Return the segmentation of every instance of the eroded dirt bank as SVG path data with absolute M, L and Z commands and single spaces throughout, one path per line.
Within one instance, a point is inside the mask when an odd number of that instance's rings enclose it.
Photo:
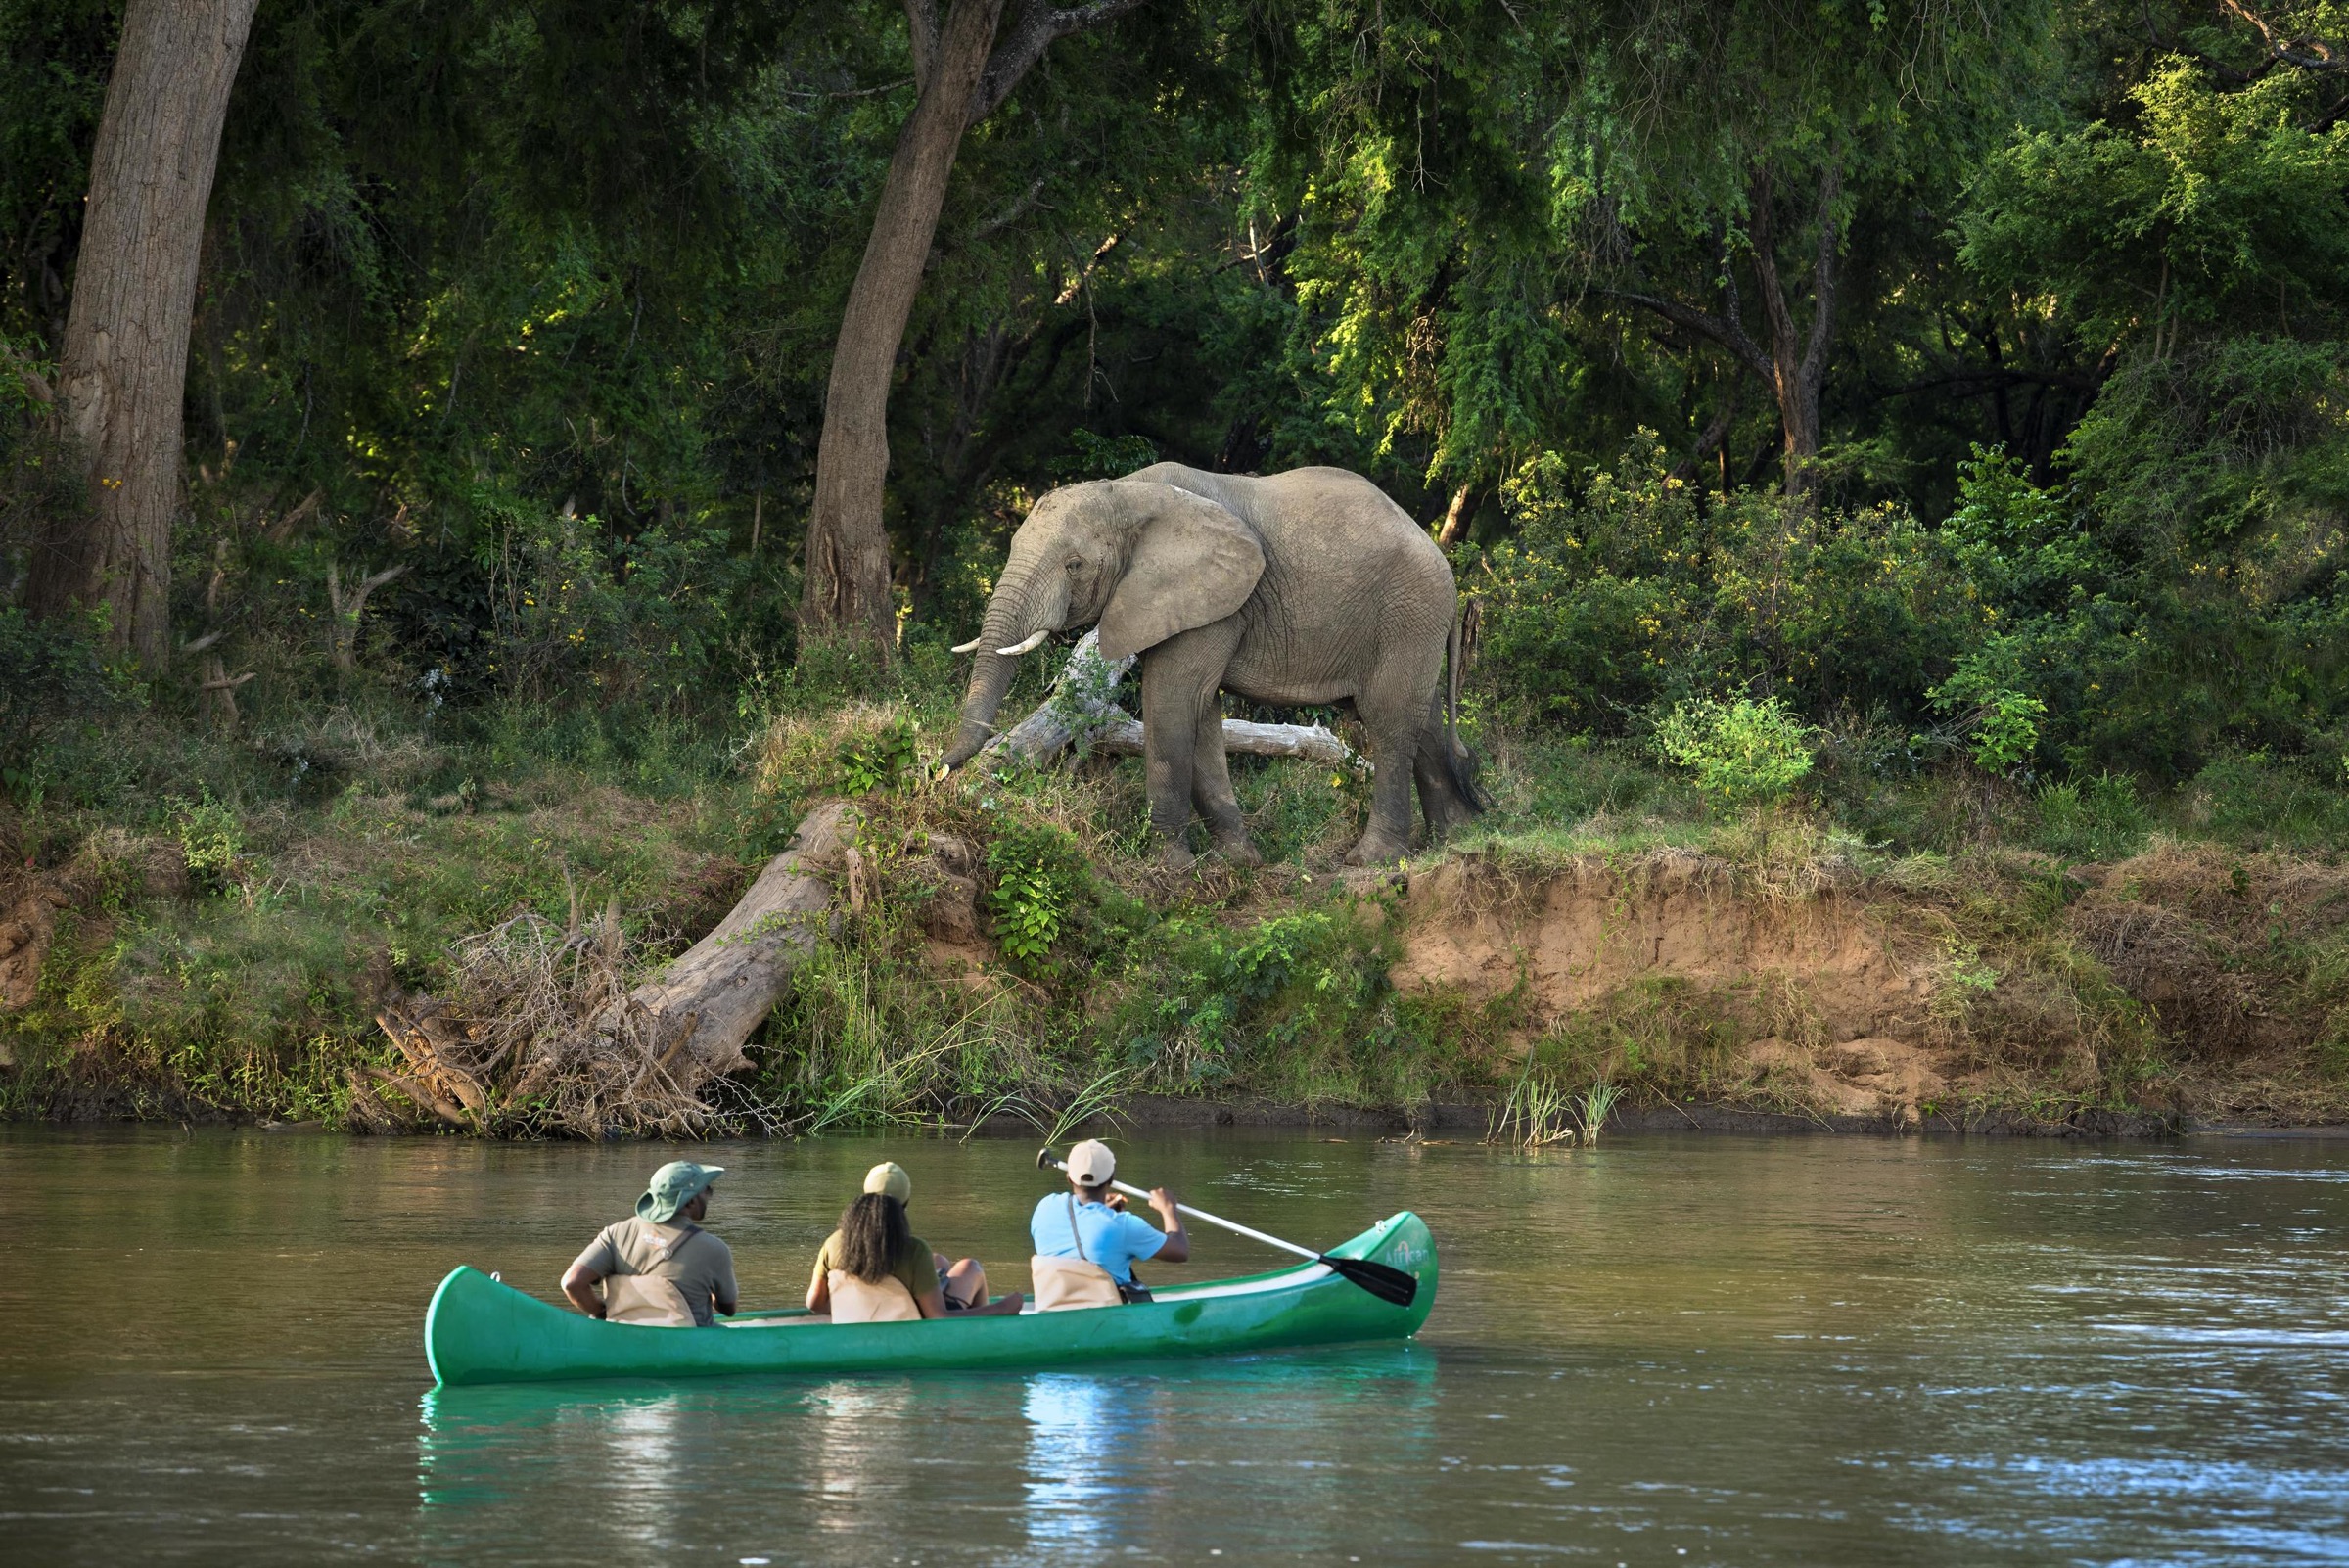
M 2335 954 L 2349 903 L 2349 874 L 2327 867 L 2159 843 L 2119 865 L 2064 867 L 2024 855 L 1964 865 L 1933 859 L 1867 870 L 1829 857 L 1791 865 L 1746 864 L 1671 849 L 1529 865 L 1503 854 L 1460 854 L 1412 876 L 1402 908 L 1399 992 L 1451 989 L 1509 1014 L 1509 1038 L 1533 1069 L 1631 1084 L 1628 1120 L 1648 1126 L 1765 1126 L 1783 1117 L 1821 1126 L 2071 1127 L 2094 1130 L 2173 1130 L 2210 1121 L 2319 1125 L 2344 1120 L 2336 1053 L 2349 1024 Z

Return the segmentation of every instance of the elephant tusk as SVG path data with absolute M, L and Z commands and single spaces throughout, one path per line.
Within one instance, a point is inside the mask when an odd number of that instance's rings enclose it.
M 997 654 L 1004 656 L 1017 656 L 1024 655 L 1043 643 L 1051 634 L 1051 628 L 1040 628 L 1018 644 L 998 649 Z
M 983 635 L 949 648 L 950 652 L 957 655 L 973 652 L 979 648 L 984 639 Z

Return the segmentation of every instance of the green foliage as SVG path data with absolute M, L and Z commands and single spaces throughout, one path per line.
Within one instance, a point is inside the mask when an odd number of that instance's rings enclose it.
M 134 705 L 141 694 L 122 672 L 109 664 L 98 643 L 102 628 L 72 618 L 35 619 L 19 609 L 0 607 L 0 792 L 27 806 L 35 804 L 48 785 L 36 740 L 45 731 L 73 722 L 83 722 Z
M 985 896 L 1004 953 L 1032 973 L 1050 973 L 1053 968 L 1053 950 L 1093 899 L 1092 869 L 1072 835 L 1048 823 L 1006 830 L 988 847 L 987 862 L 992 881 Z
M 167 802 L 171 831 L 177 840 L 189 877 L 199 891 L 220 893 L 239 883 L 244 845 L 237 816 L 207 795 L 196 802 L 177 800 Z
M 1070 432 L 1071 455 L 1052 464 L 1053 477 L 1062 484 L 1098 479 L 1118 478 L 1157 462 L 1159 454 L 1155 444 L 1135 433 L 1106 438 L 1082 427 Z
M 990 903 L 995 914 L 997 940 L 1008 957 L 1034 968 L 1042 961 L 1061 933 L 1066 908 L 1064 897 L 1055 879 L 1037 863 L 1003 862 L 995 860 L 996 882 L 990 895 Z
M 844 740 L 835 753 L 843 791 L 852 797 L 898 788 L 918 767 L 918 732 L 911 718 L 900 714 L 888 721 L 877 733 Z
M 1006 995 L 972 1003 L 932 984 L 917 965 L 896 956 L 826 940 L 798 967 L 748 1089 L 753 1098 L 800 1133 L 935 1122 L 953 1110 L 977 1120 L 1024 1095 L 1047 1103 L 1077 1069 L 1052 1057 L 1037 1032 L 1038 1021 Z
M 2180 832 L 2241 847 L 2269 847 L 2301 852 L 2327 850 L 2349 842 L 2349 790 L 2343 790 L 2338 762 L 2321 756 L 2291 758 L 2263 752 L 2229 752 L 2216 757 L 2178 789 L 2173 808 Z
M 1813 732 L 1773 697 L 1758 702 L 1742 696 L 1734 700 L 1693 699 L 1677 704 L 1657 725 L 1653 741 L 1660 757 L 1691 771 L 1699 790 L 1727 804 L 1741 805 L 1779 800 L 1812 771 Z
M 1487 623 L 1479 678 L 1493 692 L 1496 715 L 1516 726 L 1620 731 L 1633 712 L 1749 684 L 1765 684 L 1795 712 L 1821 716 L 1841 711 L 1916 715 L 1935 676 L 1981 634 L 1982 609 L 1943 540 L 1898 508 L 1812 514 L 1773 492 L 1749 491 L 1717 501 L 1673 477 L 1652 437 L 1642 435 L 1613 471 L 1593 470 L 1575 484 L 1563 460 L 1551 455 L 1525 466 L 1504 490 L 1519 537 L 1489 548 L 1478 565 Z
M 1960 661 L 1955 673 L 1929 693 L 1934 708 L 1955 715 L 1970 746 L 1971 759 L 1986 771 L 2005 776 L 2037 757 L 2042 741 L 2041 725 L 2049 711 L 2046 703 L 2003 683 L 2015 674 L 2015 664 L 2008 646 L 1996 642 Z
M 1386 941 L 1343 903 L 1303 909 L 1234 928 L 1211 915 L 1174 915 L 1128 953 L 1128 974 L 1136 984 L 1105 1030 L 1126 1060 L 1177 1089 L 1315 1084 L 1357 1095 L 1407 1054 L 1388 1003 Z
M 2106 772 L 2085 780 L 2049 782 L 2040 789 L 2037 800 L 2042 825 L 2038 843 L 2051 853 L 2092 861 L 2111 861 L 2127 858 L 2142 849 L 2150 830 L 2150 818 L 2131 778 Z
M 2127 90 L 2129 113 L 2079 126 L 2028 134 L 1986 162 L 1961 224 L 1964 259 L 1994 283 L 2057 299 L 2084 338 L 2121 350 L 2129 367 L 2072 438 L 2075 460 L 2125 528 L 2173 536 L 2207 525 L 2241 526 L 2224 514 L 2247 504 L 2262 509 L 2295 498 L 2293 446 L 2340 441 L 2310 427 L 2296 442 L 2276 423 L 2314 418 L 2344 371 L 2336 332 L 2349 276 L 2349 143 L 2315 75 L 2285 69 L 2222 85 L 2201 64 L 2172 57 Z M 2252 494 L 2262 473 L 2282 492 L 2261 501 Z

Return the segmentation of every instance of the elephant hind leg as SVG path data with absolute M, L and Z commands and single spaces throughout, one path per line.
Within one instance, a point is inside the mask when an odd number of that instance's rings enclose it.
M 1385 865 L 1401 859 L 1408 853 L 1412 824 L 1412 793 L 1418 759 L 1434 710 L 1431 703 L 1438 684 L 1445 648 L 1441 626 L 1416 628 L 1398 624 L 1366 679 L 1355 692 L 1356 708 L 1366 729 L 1374 774 L 1371 810 L 1363 835 L 1346 858 L 1350 865 Z
M 1344 859 L 1349 865 L 1390 865 L 1404 858 L 1409 850 L 1414 761 L 1420 742 L 1420 724 L 1416 702 L 1399 712 L 1376 703 L 1361 703 L 1373 768 L 1371 810 L 1363 834 Z
M 1445 726 L 1438 707 L 1424 727 L 1414 759 L 1414 777 L 1431 843 L 1469 823 L 1481 810 L 1473 776 L 1473 759 Z

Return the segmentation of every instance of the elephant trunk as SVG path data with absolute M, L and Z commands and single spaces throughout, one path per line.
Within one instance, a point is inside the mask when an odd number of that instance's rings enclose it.
M 1025 567 L 1008 571 L 990 598 L 963 705 L 956 737 L 942 761 L 949 770 L 969 761 L 995 733 L 993 721 L 1017 666 L 1017 656 L 1005 656 L 996 650 L 1017 645 L 1037 630 L 1057 630 L 1066 613 L 1065 594 L 1035 590 L 1035 572 Z

